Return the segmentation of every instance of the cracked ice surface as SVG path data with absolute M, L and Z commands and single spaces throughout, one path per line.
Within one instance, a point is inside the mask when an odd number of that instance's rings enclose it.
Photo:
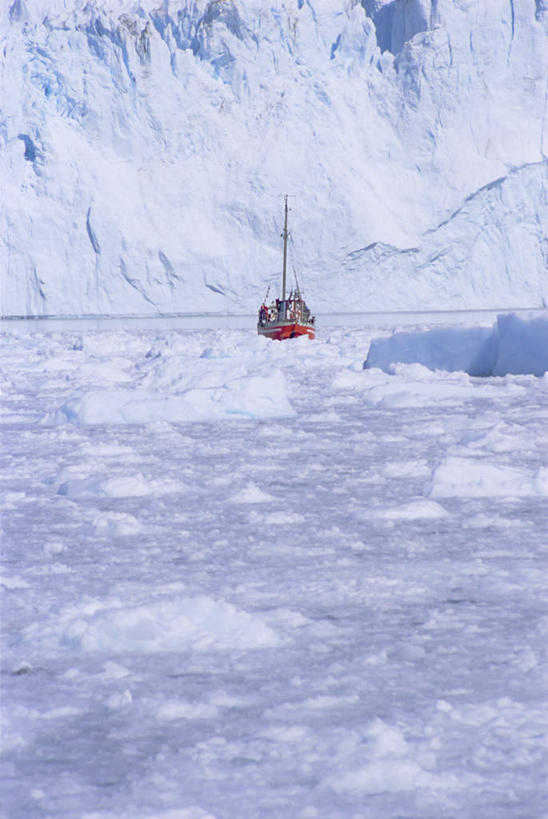
M 2 479 L 3 799 L 6 815 L 73 817 L 369 817 L 539 817 L 547 810 L 547 744 L 548 378 L 522 375 L 477 379 L 461 373 L 434 373 L 416 364 L 398 365 L 393 374 L 361 369 L 374 329 L 324 330 L 317 341 L 270 342 L 245 331 L 2 333 Z M 121 418 L 119 395 L 139 397 L 139 414 Z M 62 413 L 60 409 L 91 393 L 86 412 Z M 162 398 L 190 393 L 202 400 L 164 405 Z

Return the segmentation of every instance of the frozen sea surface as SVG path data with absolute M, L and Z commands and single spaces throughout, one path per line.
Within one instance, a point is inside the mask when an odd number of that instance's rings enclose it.
M 3 810 L 6 817 L 165 817 L 187 819 L 247 817 L 307 817 L 530 819 L 548 816 L 548 378 L 522 375 L 478 379 L 461 372 L 432 372 L 418 364 L 396 365 L 393 374 L 361 368 L 376 328 L 323 328 L 319 338 L 278 344 L 256 337 L 253 329 L 12 331 L 1 333 L 2 627 Z

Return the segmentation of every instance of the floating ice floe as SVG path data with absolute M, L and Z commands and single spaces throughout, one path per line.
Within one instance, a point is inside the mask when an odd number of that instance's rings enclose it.
M 120 476 L 106 479 L 99 476 L 92 476 L 85 478 L 70 479 L 61 483 L 58 490 L 58 494 L 70 497 L 84 498 L 101 497 L 121 498 L 132 497 L 143 497 L 149 495 L 158 495 L 182 492 L 185 488 L 183 484 L 178 481 L 166 478 L 147 480 L 142 474 L 138 473 L 134 475 Z M 108 523 L 104 520 L 98 524 L 100 528 L 104 524 L 108 527 Z
M 115 710 L 129 706 L 132 704 L 133 700 L 131 692 L 129 689 L 125 689 L 122 693 L 116 693 L 110 696 L 107 701 L 107 707 L 111 710 Z
M 392 507 L 384 507 L 377 510 L 373 509 L 363 513 L 363 518 L 375 518 L 391 520 L 413 520 L 442 518 L 448 515 L 447 511 L 437 502 L 423 498 L 417 498 L 407 503 Z
M 131 514 L 118 512 L 103 512 L 96 515 L 91 523 L 98 533 L 110 536 L 129 536 L 137 534 L 142 531 L 142 526 L 138 520 Z
M 171 598 L 133 606 L 122 605 L 119 601 L 98 602 L 62 610 L 54 620 L 37 622 L 24 630 L 24 641 L 31 643 L 37 652 L 63 649 L 72 651 L 99 652 L 114 655 L 130 652 L 143 653 L 248 649 L 277 646 L 282 640 L 261 618 L 241 610 L 223 600 L 216 600 L 206 596 Z
M 195 703 L 179 700 L 170 700 L 161 705 L 157 713 L 157 719 L 161 721 L 171 721 L 185 719 L 189 720 L 204 719 L 211 719 L 217 716 L 218 710 L 217 705 L 206 703 Z
M 386 465 L 384 472 L 387 477 L 398 478 L 424 477 L 425 475 L 430 474 L 430 471 L 425 460 L 419 460 L 415 461 L 401 461 L 391 462 Z
M 273 496 L 263 491 L 254 482 L 249 482 L 246 487 L 243 488 L 230 498 L 232 503 L 247 504 L 266 503 L 274 500 Z
M 169 383 L 162 390 L 136 388 L 131 390 L 109 389 L 84 391 L 77 394 L 64 403 L 53 415 L 53 423 L 100 424 L 148 424 L 161 421 L 174 422 L 191 422 L 217 420 L 224 418 L 239 417 L 260 419 L 293 416 L 294 412 L 287 397 L 284 374 L 278 370 L 270 371 L 268 375 L 245 375 L 229 378 L 220 385 L 209 383 L 207 365 L 203 369 L 203 386 L 182 390 L 182 382 L 177 383 L 179 392 L 172 393 Z
M 29 584 L 24 580 L 20 578 L 15 576 L 9 577 L 5 575 L 0 575 L 0 587 L 1 587 L 7 590 L 12 590 L 25 589 L 29 588 Z
M 398 363 L 391 365 L 390 373 L 381 369 L 368 369 L 364 372 L 342 371 L 333 383 L 334 389 L 355 390 L 366 404 L 390 409 L 426 407 L 435 404 L 445 406 L 468 401 L 476 397 L 477 391 L 469 376 L 463 372 L 444 373 L 440 372 L 434 373 L 422 364 L 416 363 L 411 364 Z M 483 385 L 483 397 L 491 387 Z
M 548 315 L 531 318 L 521 318 L 514 314 L 499 315 L 493 328 L 474 327 L 470 328 L 441 328 L 422 331 L 393 333 L 390 337 L 373 339 L 363 369 L 379 368 L 387 372 L 393 372 L 395 363 L 418 363 L 431 370 L 462 371 L 472 376 L 501 376 L 509 374 L 529 374 L 541 376 L 548 371 Z
M 434 472 L 428 493 L 432 497 L 518 497 L 539 495 L 544 496 L 548 495 L 548 468 L 540 468 L 536 473 L 531 470 L 490 463 L 476 458 L 466 458 L 451 456 L 442 461 Z
M 388 724 L 380 719 L 375 719 L 368 727 L 366 733 L 367 744 L 364 750 L 365 761 L 362 766 L 344 770 L 327 778 L 324 783 L 339 793 L 354 792 L 365 794 L 393 793 L 423 789 L 457 789 L 465 785 L 453 774 L 438 774 L 433 763 L 433 755 L 428 756 L 424 754 L 424 760 L 417 759 L 417 752 L 411 748 L 398 728 Z
M 449 452 L 448 454 L 461 454 L 464 450 L 476 455 L 483 450 L 498 453 L 512 453 L 522 451 L 526 448 L 532 448 L 548 444 L 548 428 L 545 434 L 545 441 L 541 440 L 537 430 L 531 430 L 522 424 L 516 422 L 501 421 L 488 428 L 472 428 L 464 431 L 459 445 L 460 453 Z

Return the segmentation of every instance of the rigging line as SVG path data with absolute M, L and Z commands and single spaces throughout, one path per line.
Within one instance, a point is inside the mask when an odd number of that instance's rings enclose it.
M 300 292 L 300 284 L 298 279 L 294 262 L 295 252 L 295 244 L 291 233 L 289 233 L 289 243 L 291 251 L 292 259 L 291 264 L 294 276 L 298 291 Z

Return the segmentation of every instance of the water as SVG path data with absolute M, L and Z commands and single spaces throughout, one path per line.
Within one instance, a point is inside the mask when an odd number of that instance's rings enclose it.
M 0 319 L 0 332 L 60 332 L 98 330 L 165 330 L 228 329 L 239 330 L 248 328 L 255 331 L 256 315 L 237 315 L 214 313 L 190 314 L 124 316 L 111 316 L 12 318 Z M 491 325 L 499 314 L 510 312 L 522 315 L 544 315 L 547 311 L 537 308 L 478 310 L 375 312 L 317 314 L 317 334 L 321 334 L 323 328 L 339 327 L 360 328 L 395 326 L 472 324 Z

